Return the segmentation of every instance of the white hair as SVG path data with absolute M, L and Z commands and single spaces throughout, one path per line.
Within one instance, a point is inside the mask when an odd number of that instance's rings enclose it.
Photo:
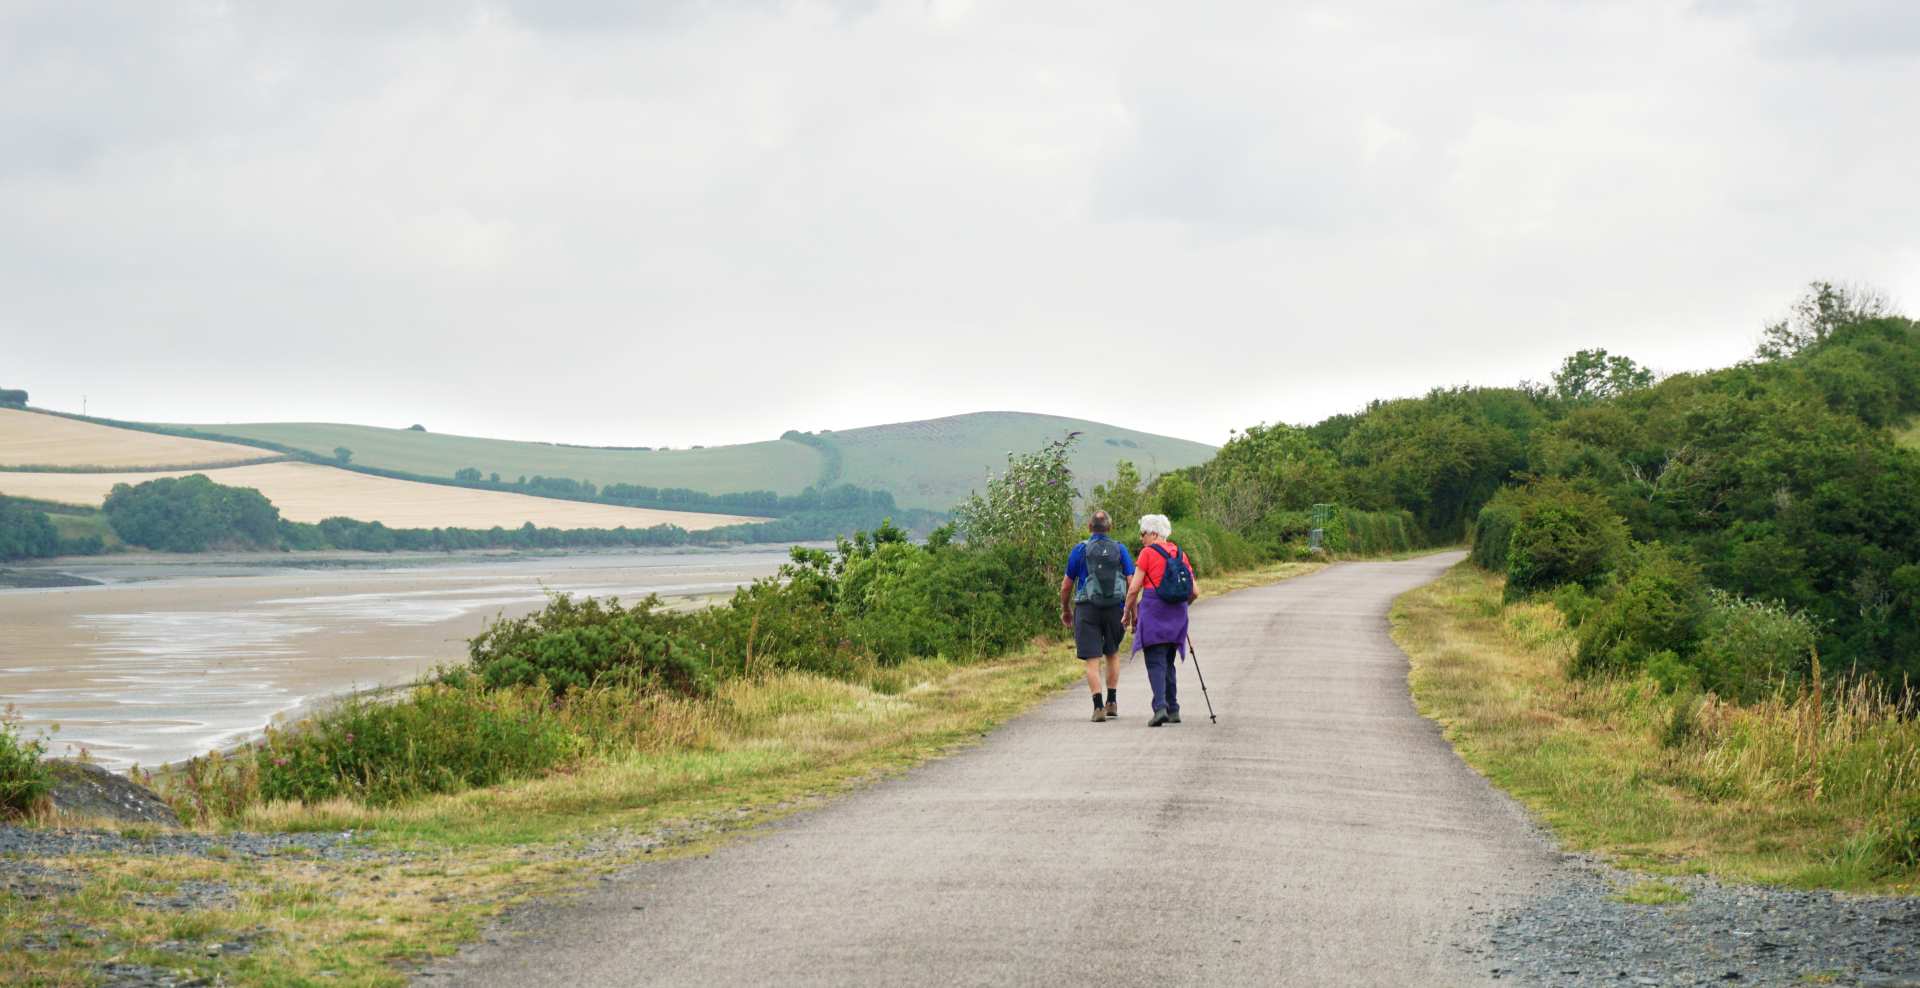
M 1164 538 L 1170 537 L 1172 533 L 1172 523 L 1165 514 L 1149 514 L 1142 516 L 1139 520 L 1139 529 L 1142 534 L 1152 533 Z

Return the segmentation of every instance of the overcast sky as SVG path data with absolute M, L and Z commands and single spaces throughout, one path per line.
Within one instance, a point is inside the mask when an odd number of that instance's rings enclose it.
M 1669 372 L 1731 363 L 1812 278 L 1870 283 L 1911 313 L 1920 300 L 1920 3 L 1884 2 L 1137 3 L 599 0 L 0 3 L 0 386 L 24 387 L 45 407 L 159 421 L 333 420 L 578 443 L 710 444 L 995 408 L 1070 414 L 1214 443 L 1257 421 L 1304 421 L 1438 385 L 1543 379 L 1574 348 L 1602 346 Z

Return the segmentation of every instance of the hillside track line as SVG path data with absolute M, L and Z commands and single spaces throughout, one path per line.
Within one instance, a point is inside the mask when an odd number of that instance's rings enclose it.
M 1458 759 L 1434 724 L 1418 716 L 1407 692 L 1408 661 L 1388 637 L 1387 611 L 1396 595 L 1436 578 L 1462 556 L 1456 552 L 1403 561 L 1341 564 L 1315 574 L 1198 603 L 1193 636 L 1220 721 L 1209 725 L 1190 663 L 1182 668 L 1184 724 L 1149 729 L 1144 669 L 1136 658 L 1125 669 L 1118 722 L 1088 723 L 1086 693 L 1079 686 L 1011 721 L 977 746 L 769 827 L 705 856 L 637 866 L 579 898 L 540 901 L 512 911 L 479 943 L 421 973 L 420 983 L 486 986 L 693 984 L 969 984 L 1470 985 L 1493 979 L 1483 948 L 1491 919 L 1545 885 L 1560 858 L 1516 806 Z

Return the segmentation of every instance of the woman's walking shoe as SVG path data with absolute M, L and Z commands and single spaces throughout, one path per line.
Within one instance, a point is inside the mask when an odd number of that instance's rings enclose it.
M 1177 710 L 1172 710 L 1167 713 L 1167 722 L 1175 724 L 1181 723 L 1181 716 Z
M 1156 710 L 1153 716 L 1148 723 L 1148 727 L 1158 727 L 1166 724 L 1169 720 L 1169 714 L 1163 710 Z

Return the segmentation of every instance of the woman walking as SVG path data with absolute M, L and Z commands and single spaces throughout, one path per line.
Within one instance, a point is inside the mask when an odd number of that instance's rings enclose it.
M 1175 661 L 1183 659 L 1188 631 L 1188 607 L 1199 595 L 1191 560 L 1171 539 L 1172 524 L 1165 515 L 1154 514 L 1141 517 L 1138 524 L 1144 545 L 1128 588 L 1123 620 L 1134 630 L 1134 651 L 1143 651 L 1152 695 L 1153 717 L 1148 721 L 1151 727 L 1180 722 Z

